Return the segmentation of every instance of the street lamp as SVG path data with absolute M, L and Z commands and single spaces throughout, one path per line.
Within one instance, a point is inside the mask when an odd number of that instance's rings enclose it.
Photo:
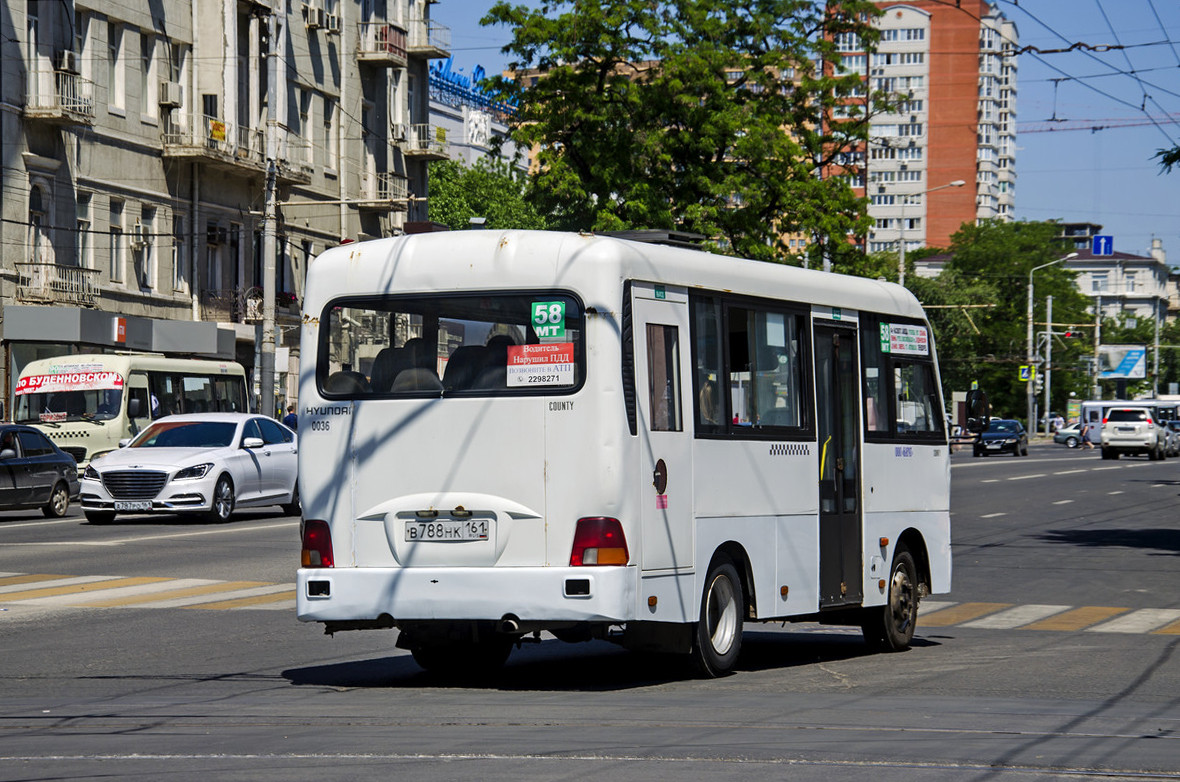
M 905 256 L 906 252 L 905 239 L 905 221 L 904 208 L 908 199 L 911 194 L 901 194 L 901 212 L 899 228 L 899 284 L 905 286 Z M 961 187 L 965 185 L 965 180 L 954 180 L 949 183 L 931 188 L 921 192 L 921 194 L 925 194 L 951 187 Z
M 1034 365 L 1034 335 L 1033 306 L 1034 298 L 1033 275 L 1035 271 L 1068 261 L 1079 256 L 1076 251 L 1061 258 L 1032 268 L 1029 272 L 1028 284 L 1027 317 L 1027 362 L 1031 369 Z M 1029 431 L 1035 434 L 1040 426 L 1034 420 L 1035 390 L 1035 381 L 1034 374 L 1030 370 L 1030 375 L 1026 385 L 1027 409 L 1027 419 Z M 1052 327 L 1049 323 L 1048 330 L 1051 338 Z

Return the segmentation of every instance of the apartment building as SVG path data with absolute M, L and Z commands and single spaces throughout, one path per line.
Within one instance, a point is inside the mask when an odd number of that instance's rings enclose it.
M 862 182 L 874 223 L 865 245 L 870 252 L 896 252 L 903 240 L 908 251 L 925 246 L 945 247 L 961 224 L 989 218 L 1011 219 L 1015 190 L 1016 28 L 993 4 L 980 0 L 946 3 L 939 0 L 913 0 L 905 3 L 881 2 L 881 40 L 875 52 L 865 52 L 859 40 L 851 36 L 837 41 L 846 56 L 845 69 L 864 74 L 872 89 L 890 92 L 898 99 L 896 110 L 873 117 L 868 148 L 856 154 L 866 173 Z
M 10 393 L 21 365 L 36 357 L 126 348 L 236 358 L 248 367 L 254 366 L 262 313 L 264 211 L 274 204 L 276 319 L 280 374 L 295 362 L 299 305 L 306 268 L 323 249 L 343 242 L 399 233 L 407 221 L 426 220 L 426 162 L 447 156 L 447 135 L 429 122 L 428 62 L 449 56 L 449 30 L 429 19 L 430 0 L 157 0 L 143 5 L 105 0 L 0 0 L 0 197 L 0 299 L 5 387 Z

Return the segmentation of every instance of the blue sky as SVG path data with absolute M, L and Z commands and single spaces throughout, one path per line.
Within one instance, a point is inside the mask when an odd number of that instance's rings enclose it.
M 1160 238 L 1172 264 L 1180 266 L 1180 170 L 1165 176 L 1152 158 L 1157 149 L 1180 144 L 1180 1 L 1164 0 L 998 0 L 999 9 L 1017 25 L 1020 47 L 1036 47 L 1019 55 L 1018 70 L 1016 215 L 1019 219 L 1082 221 L 1102 224 L 1119 251 L 1146 254 L 1153 237 Z M 499 50 L 511 37 L 505 27 L 482 28 L 477 23 L 492 4 L 492 0 L 442 0 L 431 9 L 432 18 L 450 27 L 454 65 L 469 75 L 475 64 L 495 73 L 506 62 Z

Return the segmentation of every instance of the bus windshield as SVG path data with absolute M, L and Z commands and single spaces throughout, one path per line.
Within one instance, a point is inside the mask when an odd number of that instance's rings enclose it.
M 584 363 L 582 344 L 584 318 L 581 303 L 569 293 L 541 291 L 524 293 L 478 293 L 423 297 L 387 297 L 333 302 L 327 308 L 320 349 L 325 358 L 319 380 L 323 393 L 330 398 L 360 398 L 374 396 L 474 396 L 491 394 L 568 393 L 581 386 Z
M 116 372 L 82 366 L 78 371 L 63 372 L 51 374 L 29 374 L 20 378 L 15 389 L 15 402 L 14 421 L 20 423 L 50 423 L 66 421 L 100 421 L 113 419 L 119 415 L 125 378 Z

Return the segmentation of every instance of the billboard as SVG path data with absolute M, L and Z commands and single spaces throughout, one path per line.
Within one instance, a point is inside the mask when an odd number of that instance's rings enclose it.
M 1099 379 L 1146 379 L 1146 347 L 1141 345 L 1099 345 L 1098 353 Z

